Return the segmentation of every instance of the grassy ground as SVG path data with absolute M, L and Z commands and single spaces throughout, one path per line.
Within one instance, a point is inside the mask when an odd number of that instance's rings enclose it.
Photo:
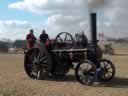
M 63 79 L 59 81 L 55 80 L 32 80 L 28 77 L 24 71 L 23 63 L 24 56 L 20 54 L 14 55 L 16 54 L 8 54 L 10 55 L 4 54 L 0 54 L 0 96 L 128 96 L 128 44 L 117 44 L 113 46 L 116 50 L 117 55 L 111 56 L 105 55 L 105 58 L 111 59 L 115 65 L 116 67 L 116 76 L 114 80 L 108 83 L 104 84 L 102 84 L 96 87 L 92 86 L 84 86 L 78 83 L 75 78 L 73 71 L 67 76 Z

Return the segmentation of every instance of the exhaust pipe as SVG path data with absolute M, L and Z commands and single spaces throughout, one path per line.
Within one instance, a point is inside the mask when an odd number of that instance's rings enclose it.
M 96 51 L 97 47 L 97 23 L 96 19 L 97 21 L 97 17 L 96 13 L 90 13 L 90 31 L 91 43 L 88 47 L 87 56 L 88 59 L 96 64 L 97 67 L 97 49 Z
M 90 23 L 91 27 L 90 25 L 91 37 L 91 42 L 95 48 L 97 44 L 97 14 L 95 13 L 90 13 Z

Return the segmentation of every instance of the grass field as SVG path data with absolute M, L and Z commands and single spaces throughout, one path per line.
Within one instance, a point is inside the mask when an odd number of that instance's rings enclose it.
M 24 56 L 21 54 L 0 54 L 0 96 L 128 96 L 128 44 L 115 44 L 114 47 L 116 51 L 116 55 L 112 56 L 107 56 L 106 54 L 105 58 L 112 60 L 115 65 L 116 69 L 116 77 L 111 82 L 104 84 L 103 84 L 96 86 L 84 86 L 80 84 L 76 80 L 73 72 L 72 72 L 62 80 L 32 80 L 28 77 L 24 71 L 23 62 L 24 64 Z

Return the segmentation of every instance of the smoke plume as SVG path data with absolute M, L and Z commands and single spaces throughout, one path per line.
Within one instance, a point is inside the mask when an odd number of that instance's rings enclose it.
M 98 10 L 103 8 L 106 4 L 106 0 L 82 0 L 84 4 L 84 6 L 87 6 L 85 7 L 89 9 L 89 12 L 94 12 L 98 11 Z

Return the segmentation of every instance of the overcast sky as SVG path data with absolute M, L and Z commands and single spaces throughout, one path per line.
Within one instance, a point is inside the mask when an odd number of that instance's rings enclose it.
M 0 10 L 1 14 L 0 19 L 0 39 L 4 38 L 8 38 L 13 40 L 16 39 L 24 39 L 30 28 L 33 28 L 35 31 L 35 35 L 38 36 L 41 32 L 42 29 L 46 29 L 47 32 L 52 38 L 56 36 L 59 32 L 66 31 L 72 33 L 78 32 L 84 30 L 87 35 L 89 34 L 89 15 L 88 9 L 89 7 L 87 3 L 81 1 L 83 0 L 2 0 L 0 4 Z M 128 31 L 127 33 L 128 27 L 128 11 L 127 13 L 128 7 L 128 0 L 109 0 L 109 3 L 106 4 L 97 10 L 98 18 L 98 31 L 99 33 L 103 33 L 107 36 L 116 38 L 121 37 L 128 37 Z

